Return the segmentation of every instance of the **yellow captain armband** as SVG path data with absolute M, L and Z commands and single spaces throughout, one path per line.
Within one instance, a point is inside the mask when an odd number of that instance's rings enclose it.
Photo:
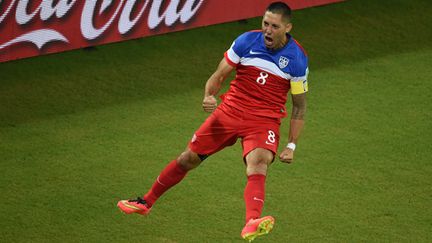
M 295 95 L 295 94 L 299 94 L 306 93 L 308 90 L 308 84 L 306 79 L 304 80 L 293 80 L 293 78 L 290 82 L 291 88 L 291 93 Z

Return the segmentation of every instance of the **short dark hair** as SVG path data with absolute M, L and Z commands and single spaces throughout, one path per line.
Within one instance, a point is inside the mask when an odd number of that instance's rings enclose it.
M 269 5 L 266 10 L 266 12 L 268 11 L 273 13 L 276 14 L 281 14 L 283 19 L 288 23 L 291 21 L 291 8 L 285 3 L 280 1 L 278 2 L 274 2 Z

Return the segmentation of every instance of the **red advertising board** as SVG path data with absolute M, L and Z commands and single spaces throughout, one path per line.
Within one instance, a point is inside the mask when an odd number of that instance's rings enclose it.
M 0 62 L 91 46 L 120 41 L 215 24 L 260 16 L 269 3 L 275 0 L 137 0 L 38 0 L 34 1 L 26 0 L 0 0 Z M 298 9 L 342 1 L 344 0 L 284 0 L 294 9 Z

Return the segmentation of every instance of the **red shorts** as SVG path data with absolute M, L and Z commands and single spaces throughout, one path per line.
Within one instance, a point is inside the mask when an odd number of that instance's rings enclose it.
M 279 129 L 281 122 L 279 118 L 262 117 L 246 113 L 229 106 L 222 103 L 206 120 L 195 133 L 189 144 L 189 148 L 195 153 L 203 155 L 210 155 L 219 151 L 228 146 L 234 145 L 239 137 L 241 139 L 243 150 L 243 157 L 256 148 L 264 148 L 269 150 L 276 154 L 279 142 Z

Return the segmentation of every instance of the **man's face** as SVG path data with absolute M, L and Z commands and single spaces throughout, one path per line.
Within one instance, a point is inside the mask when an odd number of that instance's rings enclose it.
M 262 24 L 262 31 L 264 35 L 264 41 L 267 48 L 272 49 L 278 49 L 282 47 L 286 43 L 287 39 L 286 34 L 292 29 L 292 24 L 287 22 L 282 19 L 282 15 L 274 13 L 267 11 L 263 17 Z

